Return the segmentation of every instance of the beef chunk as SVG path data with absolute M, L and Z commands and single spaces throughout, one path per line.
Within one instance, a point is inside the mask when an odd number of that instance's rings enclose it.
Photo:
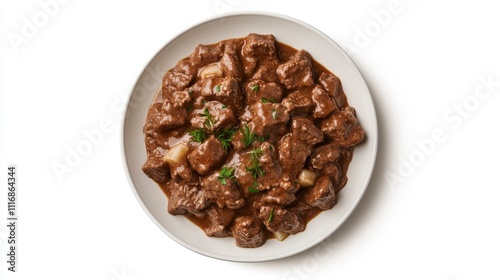
M 160 183 L 164 183 L 168 181 L 169 177 L 169 167 L 166 161 L 161 157 L 157 157 L 153 155 L 149 156 L 148 156 L 147 160 L 142 167 L 143 172 L 150 178 L 154 180 L 155 182 Z
M 248 56 L 255 57 L 258 59 L 268 59 L 269 57 L 273 58 L 277 58 L 276 54 L 275 39 L 274 35 L 262 35 L 251 33 L 245 38 L 243 47 L 242 48 L 242 56 Z
M 303 116 L 296 116 L 292 118 L 291 127 L 292 131 L 292 135 L 311 147 L 317 144 L 323 142 L 324 138 L 323 134 L 320 129 L 316 127 L 312 121 L 308 118 Z
M 291 134 L 287 134 L 278 142 L 279 160 L 283 168 L 285 173 L 288 173 L 291 178 L 296 178 L 299 172 L 302 170 L 307 158 L 311 154 L 311 149 L 305 144 L 301 141 L 291 136 Z
M 210 226 L 205 228 L 205 232 L 207 236 L 214 237 L 225 237 L 231 235 L 227 227 L 230 225 L 236 213 L 233 209 L 221 208 L 216 205 L 213 205 L 207 209 L 206 212 Z
M 279 84 L 272 82 L 266 82 L 262 80 L 251 80 L 245 85 L 244 90 L 247 102 L 248 105 L 253 104 L 259 101 L 263 101 L 271 103 L 281 102 L 283 95 L 283 90 Z
M 311 97 L 311 92 L 304 90 L 296 91 L 291 93 L 283 99 L 282 103 L 288 113 L 293 114 L 308 114 L 312 112 L 315 108 L 315 104 Z
M 220 61 L 220 65 L 225 77 L 229 77 L 234 79 L 238 81 L 241 81 L 244 77 L 243 67 L 240 62 L 237 54 L 235 50 L 229 46 L 226 46 L 224 53 Z
M 268 203 L 280 205 L 285 206 L 290 204 L 296 200 L 296 196 L 295 196 L 294 192 L 290 192 L 280 187 L 275 187 L 262 196 L 262 201 Z
M 157 126 L 158 126 L 157 123 L 161 120 L 162 116 L 161 111 L 162 105 L 161 101 L 156 103 L 152 104 L 149 108 L 147 113 L 146 122 L 143 128 L 143 132 L 147 134 L 152 134 Z M 151 140 L 151 138 L 149 139 L 145 139 L 147 140 Z
M 316 104 L 315 108 L 313 112 L 313 116 L 315 119 L 328 117 L 327 116 L 334 111 L 338 111 L 337 106 L 333 99 L 319 86 L 315 86 L 312 91 L 312 101 Z
M 248 188 L 250 187 L 255 188 L 260 191 L 270 189 L 279 185 L 282 172 L 282 168 L 277 162 L 278 155 L 275 147 L 268 142 L 263 142 L 261 145 L 255 144 L 255 149 L 241 153 L 239 157 L 241 164 L 235 169 L 235 176 L 245 195 L 249 195 Z M 256 164 L 254 164 L 254 159 L 258 160 Z M 252 167 L 258 167 L 258 169 L 252 169 Z
M 191 96 L 186 89 L 182 91 L 175 91 L 172 95 L 170 99 L 171 103 L 173 104 L 174 108 L 187 108 L 192 102 L 193 101 Z
M 364 139 L 364 131 L 356 118 L 354 108 L 348 106 L 342 110 L 329 116 L 321 121 L 320 126 L 319 126 L 323 133 L 332 139 L 334 143 L 342 147 L 350 147 L 356 145 Z
M 187 157 L 190 164 L 200 175 L 205 175 L 213 168 L 221 164 L 225 157 L 226 157 L 226 153 L 220 141 L 216 137 L 212 135 L 200 145 L 191 152 Z
M 254 74 L 257 67 L 257 60 L 255 57 L 247 56 L 243 56 L 241 61 L 242 63 L 244 73 L 246 77 L 250 77 Z
M 337 193 L 344 187 L 347 182 L 347 176 L 344 175 L 340 166 L 338 163 L 330 163 L 325 166 L 324 170 L 323 170 L 325 175 L 327 175 L 330 179 L 333 185 L 335 192 L 336 193 Z
M 277 103 L 268 103 L 258 102 L 250 106 L 251 122 L 254 126 L 254 132 L 260 136 L 271 135 L 271 137 L 281 135 L 285 132 L 287 124 L 289 120 L 289 115 L 281 104 Z
M 262 223 L 260 219 L 254 216 L 240 216 L 235 219 L 233 225 L 231 229 L 232 235 L 234 237 L 236 245 L 239 247 L 248 248 L 254 248 L 262 246 L 266 241 L 267 235 L 263 228 Z
M 199 182 L 199 177 L 190 167 L 188 163 L 184 160 L 178 164 L 170 164 L 170 173 L 172 177 L 172 178 L 176 179 L 181 180 L 181 179 L 188 184 L 193 185 L 197 185 Z
M 200 68 L 209 64 L 212 63 L 219 61 L 223 53 L 220 45 L 219 44 L 209 45 L 205 45 L 199 44 L 195 49 L 193 53 L 191 54 L 190 59 L 193 63 L 195 65 Z
M 202 84 L 200 92 L 201 96 L 208 100 L 215 100 L 230 106 L 237 108 L 242 108 L 242 104 L 243 100 L 241 90 L 239 85 L 236 79 L 232 78 L 222 78 L 212 77 L 204 80 Z
M 276 72 L 276 70 L 278 66 L 278 61 L 274 62 L 276 63 L 271 63 L 261 64 L 258 66 L 257 71 L 253 74 L 252 79 L 256 79 L 263 80 L 267 82 L 277 82 L 279 81 L 278 76 Z
M 323 210 L 327 210 L 332 208 L 336 204 L 336 200 L 335 191 L 332 183 L 329 177 L 324 175 L 318 178 L 315 185 L 309 189 L 307 191 L 304 195 L 304 201 L 312 206 L 316 206 Z
M 192 111 L 192 116 L 190 120 L 193 127 L 198 128 L 204 128 L 213 133 L 221 130 L 227 128 L 234 126 L 237 122 L 236 117 L 232 109 L 217 101 L 211 101 L 205 102 L 204 108 L 197 109 Z
M 304 50 L 300 50 L 295 54 L 286 62 L 278 67 L 277 70 L 278 77 L 280 81 L 287 89 L 292 90 L 300 88 L 311 87 L 314 83 L 314 73 L 312 65 L 312 59 L 309 53 Z
M 333 74 L 330 74 L 322 73 L 319 78 L 319 82 L 328 94 L 330 96 L 335 100 L 338 107 L 340 109 L 345 107 L 348 106 L 347 100 L 342 88 L 341 82 L 339 78 Z
M 182 108 L 176 108 L 170 100 L 166 99 L 163 103 L 156 103 L 149 107 L 147 118 L 147 121 L 144 127 L 144 132 L 148 133 L 152 130 L 159 132 L 174 128 L 179 127 L 185 124 L 187 120 L 187 110 Z
M 320 146 L 316 148 L 311 156 L 310 160 L 311 164 L 312 167 L 318 170 L 320 170 L 324 169 L 327 164 L 336 162 L 340 155 L 340 149 L 334 144 L 325 144 L 327 145 Z
M 174 91 L 182 90 L 189 85 L 197 74 L 198 69 L 191 61 L 187 60 L 181 60 L 175 67 L 171 69 L 166 72 L 163 78 L 162 85 L 162 94 L 164 98 L 168 98 Z
M 260 209 L 260 216 L 263 221 L 267 229 L 272 232 L 280 232 L 284 233 L 293 234 L 304 230 L 305 226 L 304 222 L 296 215 L 292 212 L 286 209 L 274 206 L 262 206 Z
M 227 179 L 222 181 L 218 178 L 220 177 L 219 172 L 215 172 L 209 176 L 202 179 L 201 184 L 205 192 L 207 197 L 214 202 L 220 207 L 226 207 L 232 209 L 237 209 L 242 207 L 246 203 L 242 197 L 239 189 L 237 185 L 231 179 Z
M 206 197 L 204 191 L 196 186 L 189 185 L 177 180 L 170 180 L 167 184 L 167 188 L 170 194 L 168 201 L 168 212 L 173 215 L 181 215 L 189 213 L 198 213 L 205 209 L 205 208 L 209 206 L 210 202 Z

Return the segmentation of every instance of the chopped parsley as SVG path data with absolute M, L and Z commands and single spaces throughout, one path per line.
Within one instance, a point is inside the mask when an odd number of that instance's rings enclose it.
M 192 138 L 191 141 L 193 142 L 197 142 L 201 143 L 206 140 L 206 133 L 204 129 L 203 128 L 199 128 L 197 129 L 192 131 L 188 133 Z
M 227 151 L 230 146 L 232 139 L 233 141 L 234 134 L 235 134 L 237 130 L 235 126 L 234 128 L 225 129 L 216 136 L 217 139 L 221 142 L 224 149 L 227 153 Z
M 256 93 L 259 92 L 260 89 L 258 84 L 252 84 L 254 85 L 250 85 L 250 89 L 254 92 Z
M 250 172 L 255 179 L 260 175 L 264 175 L 264 171 L 260 165 L 259 158 L 262 155 L 263 151 L 261 148 L 257 148 L 249 152 L 251 160 L 251 165 L 249 168 L 247 165 L 246 169 L 249 173 Z
M 253 186 L 248 187 L 248 192 L 251 193 L 258 193 L 259 191 L 256 187 L 259 185 L 257 184 L 259 183 L 255 182 L 254 181 Z
M 272 117 L 275 121 L 276 120 L 278 115 L 278 111 L 274 108 L 272 110 Z
M 273 103 L 277 103 L 275 99 L 273 98 L 272 98 L 269 100 L 265 98 L 261 98 L 262 103 L 271 103 L 269 102 Z
M 254 142 L 257 140 L 261 140 L 256 136 L 255 132 L 250 132 L 250 130 L 247 124 L 245 124 L 242 129 L 241 131 L 244 137 L 242 141 L 244 144 L 244 148 L 248 147 L 249 146 Z
M 193 109 L 193 105 L 191 105 L 186 108 L 188 112 L 191 112 Z
M 214 88 L 216 92 L 220 92 L 221 88 L 221 85 L 216 85 Z
M 207 129 L 212 130 L 214 125 L 216 122 L 216 120 L 210 114 L 208 109 L 206 108 L 205 107 L 204 112 L 199 116 L 203 116 L 206 117 L 204 124 Z
M 274 212 L 274 207 L 273 209 L 272 207 L 269 215 L 269 219 L 268 217 L 267 222 L 271 222 L 273 218 Z
M 227 183 L 227 179 L 233 179 L 235 178 L 234 173 L 234 168 L 223 167 L 220 171 L 219 174 L 218 178 L 220 182 L 224 185 L 228 184 Z

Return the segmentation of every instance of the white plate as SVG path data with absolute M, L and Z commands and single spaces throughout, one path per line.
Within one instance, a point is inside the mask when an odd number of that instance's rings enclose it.
M 204 255 L 223 260 L 246 262 L 268 261 L 287 257 L 305 250 L 322 241 L 330 235 L 346 220 L 358 203 L 368 185 L 375 162 L 377 143 L 377 126 L 375 110 L 367 85 L 357 68 L 345 52 L 333 41 L 323 33 L 308 25 L 295 19 L 280 15 L 265 13 L 253 13 L 249 14 L 234 14 L 209 20 L 193 27 L 177 36 L 158 52 L 144 69 L 132 91 L 123 124 L 123 152 L 125 169 L 133 191 L 145 211 L 156 224 L 170 237 L 187 248 Z M 142 130 L 147 110 L 160 83 L 164 72 L 174 66 L 176 62 L 190 54 L 199 43 L 208 44 L 231 38 L 243 37 L 252 33 L 273 34 L 277 40 L 299 49 L 305 49 L 317 60 L 340 78 L 349 102 L 356 110 L 360 122 L 366 132 L 366 141 L 356 147 L 348 172 L 348 182 L 338 195 L 338 203 L 331 210 L 323 212 L 309 223 L 305 231 L 289 237 L 284 241 L 269 240 L 261 247 L 253 249 L 240 248 L 235 245 L 233 238 L 208 238 L 202 230 L 182 216 L 173 216 L 166 213 L 167 201 L 165 196 L 157 185 L 142 172 L 141 167 L 147 158 Z

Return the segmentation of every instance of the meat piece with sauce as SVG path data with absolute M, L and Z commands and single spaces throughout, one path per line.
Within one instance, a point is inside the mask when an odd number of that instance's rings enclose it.
M 196 186 L 189 185 L 181 181 L 177 180 L 170 180 L 167 184 L 167 189 L 170 194 L 168 201 L 168 205 L 167 209 L 170 214 L 175 215 L 181 215 L 189 213 L 199 213 L 210 205 L 210 201 L 206 196 L 203 190 Z
M 169 167 L 166 161 L 161 157 L 157 157 L 153 155 L 150 155 L 145 163 L 142 167 L 142 169 L 145 174 L 156 182 L 161 184 L 162 183 L 166 183 L 169 179 L 170 178 L 169 173 Z
M 262 246 L 266 242 L 267 236 L 266 232 L 264 230 L 263 225 L 261 221 L 258 217 L 254 216 L 238 216 L 234 221 L 233 225 L 231 229 L 232 235 L 235 240 L 235 242 L 238 247 L 249 248 L 254 248 Z
M 301 141 L 293 137 L 292 138 L 292 134 L 286 134 L 278 143 L 279 161 L 284 170 L 290 177 L 295 178 L 302 169 L 305 163 L 307 158 L 311 154 L 311 149 L 305 144 Z
M 312 121 L 308 118 L 303 116 L 297 116 L 292 118 L 291 127 L 293 137 L 297 138 L 303 142 L 311 147 L 319 143 L 323 142 L 324 138 L 323 134 L 320 129 L 316 127 Z
M 260 210 L 260 215 L 262 220 L 267 229 L 272 232 L 276 232 L 292 234 L 302 231 L 306 228 L 302 220 L 296 215 L 292 212 L 284 208 L 279 207 L 275 206 L 262 206 Z
M 312 59 L 309 53 L 304 50 L 300 50 L 295 54 L 286 62 L 282 64 L 277 68 L 277 72 L 279 80 L 287 89 L 292 90 L 296 89 L 309 87 L 314 84 L 314 73 L 312 65 Z
M 226 157 L 226 153 L 220 141 L 216 137 L 212 135 L 200 145 L 188 154 L 187 158 L 191 167 L 198 173 L 201 175 L 206 175 L 214 168 L 221 164 L 225 157 Z
M 323 210 L 327 210 L 332 208 L 336 204 L 336 200 L 335 191 L 332 182 L 328 176 L 321 176 L 317 181 L 315 185 L 309 189 L 307 191 L 304 195 L 304 201 L 312 206 L 318 207 Z
M 347 106 L 347 100 L 342 88 L 342 85 L 340 79 L 335 75 L 331 73 L 327 74 L 328 73 L 322 73 L 318 79 L 320 83 L 324 89 L 328 94 L 330 96 L 335 100 L 338 108 L 341 109 Z
M 355 109 L 349 106 L 342 110 L 329 116 L 321 121 L 320 128 L 324 134 L 332 139 L 334 143 L 342 147 L 350 147 L 355 145 L 361 142 L 364 138 L 364 131 L 355 115 Z
M 230 232 L 228 228 L 231 224 L 236 214 L 235 210 L 227 208 L 221 208 L 216 205 L 213 205 L 207 209 L 206 212 L 207 217 L 210 224 L 205 230 L 206 235 L 212 237 L 226 237 L 230 235 Z
M 286 124 L 288 123 L 290 116 L 285 112 L 285 108 L 279 103 L 268 103 L 258 102 L 250 106 L 251 122 L 254 128 L 255 133 L 260 136 L 264 136 L 271 135 L 272 137 L 276 136 L 283 135 L 286 130 Z
M 235 182 L 231 179 L 227 179 L 221 180 L 219 172 L 215 172 L 211 175 L 203 178 L 201 182 L 201 185 L 205 192 L 206 196 L 220 207 L 222 208 L 225 207 L 232 209 L 236 209 L 240 208 L 245 204 L 245 200 L 242 198 L 240 190 Z
M 282 99 L 284 92 L 281 86 L 274 82 L 266 82 L 262 80 L 257 79 L 248 81 L 244 87 L 244 91 L 246 98 L 247 104 L 250 105 L 260 101 L 262 102 L 275 103 L 280 103 Z

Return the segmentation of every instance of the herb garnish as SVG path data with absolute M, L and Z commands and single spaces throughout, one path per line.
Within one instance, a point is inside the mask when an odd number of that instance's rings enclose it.
M 251 193 L 258 193 L 259 191 L 256 187 L 259 185 L 257 184 L 259 183 L 255 182 L 254 181 L 253 186 L 249 186 L 248 188 L 248 192 Z
M 235 178 L 234 173 L 234 168 L 223 167 L 220 171 L 219 174 L 218 178 L 220 182 L 224 185 L 228 184 L 227 183 L 226 179 L 233 179 Z
M 193 105 L 191 105 L 186 108 L 187 110 L 187 112 L 191 112 L 193 109 Z
M 205 125 L 207 129 L 212 130 L 214 125 L 216 122 L 216 121 L 210 114 L 208 109 L 206 108 L 205 107 L 204 112 L 199 116 L 203 116 L 206 117 L 204 124 Z
M 260 89 L 258 84 L 252 84 L 254 85 L 250 85 L 250 89 L 254 92 L 257 93 Z
M 203 128 L 199 128 L 197 129 L 192 131 L 188 133 L 192 138 L 191 142 L 197 142 L 201 143 L 206 140 L 206 134 L 204 129 Z
M 260 165 L 259 161 L 259 157 L 262 155 L 263 151 L 261 148 L 257 148 L 249 152 L 251 160 L 251 165 L 250 167 L 246 166 L 247 171 L 249 171 L 255 179 L 260 175 L 264 175 L 264 171 Z
M 221 88 L 221 85 L 216 85 L 214 89 L 215 89 L 216 92 L 220 92 Z
M 265 98 L 261 98 L 262 103 L 266 104 L 267 103 L 271 103 L 269 102 L 273 103 L 277 103 L 275 99 L 273 98 L 272 98 L 269 100 Z
M 274 212 L 274 208 L 271 208 L 271 209 L 268 220 L 267 221 L 267 222 L 271 222 L 273 218 Z
M 245 124 L 242 129 L 242 131 L 241 131 L 244 137 L 245 138 L 241 141 L 244 143 L 244 148 L 248 147 L 249 146 L 254 142 L 257 140 L 255 132 L 250 132 L 250 130 L 247 124 Z
M 230 146 L 232 139 L 233 141 L 234 134 L 237 132 L 236 127 L 233 128 L 221 130 L 223 131 L 217 135 L 216 138 L 221 142 L 224 149 L 227 153 L 227 151 Z
M 276 120 L 278 113 L 278 112 L 274 107 L 272 110 L 272 116 L 274 120 Z

